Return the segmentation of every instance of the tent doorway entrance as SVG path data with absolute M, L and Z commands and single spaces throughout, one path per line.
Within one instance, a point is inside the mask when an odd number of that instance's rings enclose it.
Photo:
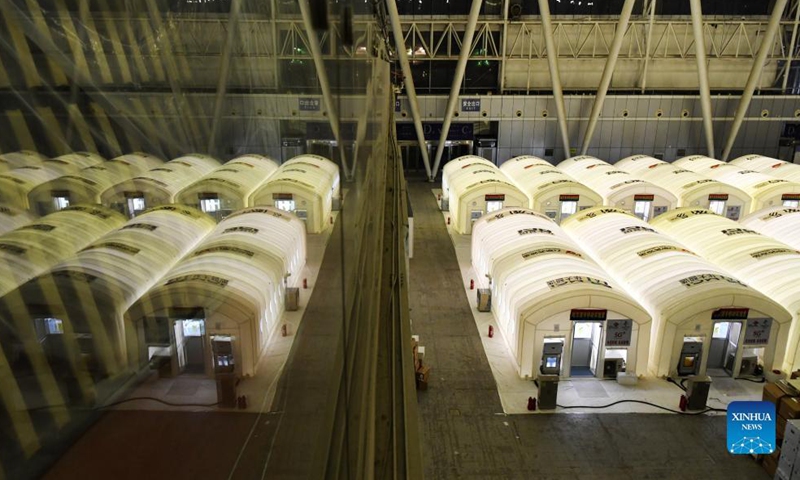
M 601 345 L 602 322 L 582 321 L 575 321 L 573 324 L 573 334 L 570 358 L 570 377 L 592 377 L 596 376 L 600 353 Z

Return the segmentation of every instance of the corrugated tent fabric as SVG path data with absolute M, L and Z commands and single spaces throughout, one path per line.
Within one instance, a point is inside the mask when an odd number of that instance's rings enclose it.
M 29 212 L 5 205 L 0 205 L 0 236 L 10 231 L 18 228 L 33 221 L 36 217 Z
M 790 327 L 783 370 L 790 371 L 800 365 L 800 359 L 797 354 L 800 337 L 798 326 L 798 313 L 800 309 L 800 291 L 797 287 L 800 282 L 800 252 L 790 246 L 761 234 L 736 222 L 714 214 L 707 210 L 682 208 L 651 221 L 653 227 L 671 236 L 697 253 L 776 301 L 792 314 L 793 320 Z
M 776 178 L 788 180 L 796 183 L 800 183 L 800 165 L 777 159 L 760 155 L 747 155 L 734 159 L 728 163 L 744 169 L 754 170 L 764 174 L 772 176 Z

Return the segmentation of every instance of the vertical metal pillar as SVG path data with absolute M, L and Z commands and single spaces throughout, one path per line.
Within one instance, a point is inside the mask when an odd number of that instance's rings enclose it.
M 429 181 L 433 181 L 437 174 L 441 159 L 445 146 L 453 114 L 455 110 L 460 90 L 468 59 L 471 53 L 474 34 L 476 27 L 482 4 L 482 0 L 473 0 L 466 28 L 461 45 L 461 49 L 450 92 L 442 126 L 442 130 L 438 144 L 434 163 Z
M 387 0 L 386 3 L 390 18 L 395 45 L 395 49 L 399 59 L 404 79 L 405 88 L 409 103 L 422 158 L 428 179 L 432 179 L 430 162 L 422 124 L 422 119 L 420 111 L 411 69 L 408 58 L 407 50 L 395 0 Z
M 227 35 L 225 41 L 221 58 L 220 70 L 217 87 L 211 129 L 207 149 L 207 154 L 212 155 L 215 147 L 215 143 L 219 128 L 226 91 L 230 68 L 231 59 L 238 29 L 238 21 L 241 8 L 242 0 L 232 0 L 229 14 Z
M 336 104 L 332 95 L 324 62 L 320 48 L 316 31 L 313 26 L 308 0 L 298 0 L 303 20 L 304 25 L 308 38 L 309 47 L 312 53 L 314 63 L 323 96 L 323 102 L 328 113 L 328 117 L 334 137 L 339 147 L 340 159 L 346 177 L 349 170 L 340 134 L 338 114 L 336 108 Z
M 714 159 L 715 153 L 713 125 L 713 115 L 710 94 L 710 90 L 707 67 L 704 34 L 701 0 L 690 0 L 691 13 L 695 46 L 701 104 L 708 156 Z
M 733 124 L 720 160 L 727 161 L 751 101 L 767 56 L 774 45 L 774 41 L 787 1 L 788 0 L 777 0 L 770 17 L 768 25 L 758 52 L 736 111 Z
M 580 154 L 585 155 L 587 152 L 603 107 L 604 101 L 611 82 L 616 64 L 633 9 L 636 0 L 626 0 L 623 5 L 616 31 L 601 79 L 601 80 L 592 109 Z
M 553 92 L 556 107 L 562 142 L 565 152 L 565 158 L 571 156 L 564 101 L 563 94 L 558 67 L 558 53 L 556 50 L 551 19 L 549 9 L 548 0 L 538 0 L 545 42 Z
M 650 48 L 652 41 L 652 35 L 656 5 L 656 0 L 650 0 L 649 5 L 649 18 L 645 49 L 645 57 L 643 69 L 640 80 L 640 84 L 641 92 L 644 93 L 646 86 L 647 73 L 650 59 Z
M 498 81 L 499 89 L 499 94 L 503 94 L 505 90 L 505 73 L 507 57 L 506 56 L 506 52 L 508 37 L 508 24 L 509 0 L 503 0 L 503 17 L 502 44 L 500 65 L 499 82 Z
M 787 88 L 790 71 L 796 45 L 798 26 L 800 22 L 800 0 L 795 1 L 795 14 L 794 21 L 790 43 L 782 84 L 781 92 L 785 94 Z

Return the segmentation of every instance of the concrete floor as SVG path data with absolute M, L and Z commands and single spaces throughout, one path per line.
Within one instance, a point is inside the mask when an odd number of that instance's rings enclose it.
M 644 414 L 504 415 L 491 369 L 472 315 L 454 249 L 428 182 L 411 182 L 409 187 L 415 222 L 415 256 L 410 263 L 410 300 L 413 333 L 420 336 L 420 343 L 426 347 L 425 362 L 432 367 L 429 389 L 418 393 L 420 417 L 419 421 L 426 479 L 479 478 L 616 479 L 675 478 L 688 479 L 767 478 L 766 472 L 749 457 L 733 457 L 725 451 L 725 417 L 687 417 L 675 415 Z

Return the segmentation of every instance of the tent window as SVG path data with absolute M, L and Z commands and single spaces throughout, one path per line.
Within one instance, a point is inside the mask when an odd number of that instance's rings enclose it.
M 206 198 L 200 200 L 200 207 L 202 211 L 207 213 L 216 212 L 221 209 L 221 204 L 219 198 Z
M 650 213 L 650 209 L 651 201 L 635 201 L 634 210 L 634 214 L 645 222 L 649 221 Z
M 592 334 L 592 324 L 589 322 L 575 322 L 574 325 L 574 338 L 581 339 L 587 339 L 591 338 Z
M 139 212 L 145 210 L 145 201 L 144 197 L 131 197 L 127 199 L 128 210 L 131 216 L 135 216 Z
M 800 205 L 800 200 L 783 200 L 783 205 L 784 207 L 793 208 L 798 208 Z
M 709 209 L 718 215 L 724 215 L 725 211 L 726 201 L 722 200 L 711 200 L 709 203 Z
M 577 212 L 577 208 L 578 202 L 576 201 L 561 201 L 561 219 L 564 219 Z
M 295 200 L 275 200 L 275 207 L 279 209 L 284 211 L 291 212 L 295 211 Z
M 503 207 L 503 201 L 487 201 L 486 204 L 486 209 L 487 213 L 489 213 L 501 210 Z
M 70 206 L 70 201 L 68 196 L 54 196 L 53 199 L 54 210 L 58 211 L 62 210 Z

